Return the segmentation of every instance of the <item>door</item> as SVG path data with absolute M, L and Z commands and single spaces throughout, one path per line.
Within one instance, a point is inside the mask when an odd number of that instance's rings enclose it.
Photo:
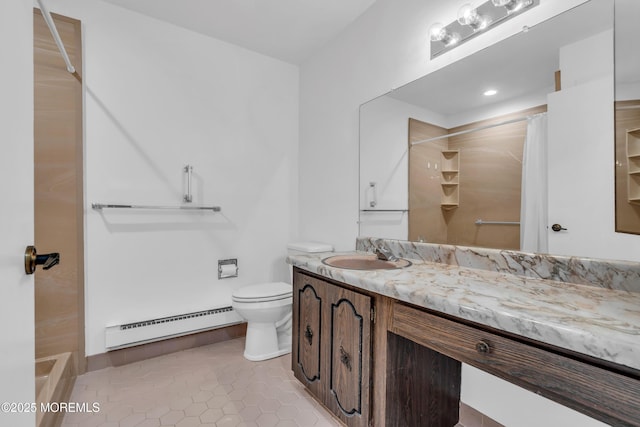
M 548 212 L 548 250 L 552 254 L 607 258 L 626 258 L 625 253 L 619 253 L 614 228 L 614 150 L 613 75 L 612 64 L 613 44 L 611 31 L 599 35 L 565 48 L 568 58 L 566 66 L 562 65 L 562 90 L 548 95 L 548 167 L 549 173 Z M 551 227 L 555 222 L 567 230 L 553 231 Z
M 292 368 L 297 379 L 307 386 L 317 397 L 322 398 L 324 377 L 321 367 L 323 362 L 321 340 L 323 339 L 322 322 L 323 301 L 327 284 L 321 281 L 296 272 L 294 279 L 294 300 L 293 311 L 294 315 L 292 361 Z
M 613 136 L 613 85 L 609 79 L 601 79 L 581 86 L 564 89 L 550 97 L 549 108 L 549 163 L 549 184 L 548 201 L 549 209 L 548 242 L 549 253 L 556 254 L 606 258 L 611 256 L 615 244 L 607 239 L 614 235 Z M 550 226 L 555 223 L 560 225 L 567 230 L 553 231 Z
M 371 317 L 371 297 L 336 286 L 328 285 L 327 290 L 328 318 L 324 328 L 328 333 L 329 366 L 328 379 L 328 394 L 326 398 L 326 405 L 349 426 L 367 426 L 369 421 L 370 399 Z
M 0 73 L 0 142 L 2 149 L 0 156 L 0 199 L 2 204 L 0 226 L 0 324 L 2 339 L 1 343 L 0 376 L 0 425 L 34 427 L 36 415 L 17 404 L 33 402 L 35 397 L 34 352 L 34 299 L 33 276 L 26 276 L 24 269 L 23 256 L 26 246 L 33 243 L 33 26 L 33 3 L 12 0 L 0 2 L 0 37 L 5 43 L 0 44 L 0 57 L 7 59 Z M 15 412 L 7 412 L 3 401 L 14 405 Z

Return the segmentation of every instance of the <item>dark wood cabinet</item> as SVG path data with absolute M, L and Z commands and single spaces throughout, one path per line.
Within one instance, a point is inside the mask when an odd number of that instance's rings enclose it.
M 348 426 L 426 426 L 451 427 L 457 423 L 460 399 L 461 363 L 468 364 L 611 425 L 640 427 L 640 371 L 606 362 L 536 341 L 405 303 L 373 292 L 366 294 L 353 287 L 294 268 L 292 368 L 297 379 L 307 386 L 314 396 Z
M 303 383 L 328 409 L 349 426 L 368 426 L 370 421 L 371 347 L 371 297 L 342 287 L 334 283 L 311 276 L 296 270 L 294 276 L 292 366 L 295 377 Z
M 322 318 L 323 304 L 326 304 L 326 283 L 298 273 L 294 276 L 293 321 L 292 366 L 295 377 L 308 387 L 313 394 L 320 397 L 324 386 L 324 375 L 321 370 L 323 359 L 321 352 L 322 346 Z

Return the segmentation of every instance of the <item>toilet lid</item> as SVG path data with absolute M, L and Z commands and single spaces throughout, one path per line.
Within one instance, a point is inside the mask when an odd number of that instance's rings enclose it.
M 232 298 L 237 301 L 254 302 L 272 301 L 287 298 L 292 296 L 292 287 L 290 284 L 282 282 L 272 282 L 246 286 L 238 289 L 234 292 Z

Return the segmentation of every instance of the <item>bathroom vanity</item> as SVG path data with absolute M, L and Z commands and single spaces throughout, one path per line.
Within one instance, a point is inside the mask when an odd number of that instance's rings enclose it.
M 295 376 L 329 409 L 348 426 L 454 426 L 458 421 L 461 363 L 466 363 L 608 424 L 618 426 L 640 426 L 640 293 L 601 287 L 596 284 L 578 284 L 526 275 L 564 274 L 577 281 L 592 280 L 603 275 L 617 286 L 635 286 L 640 269 L 636 262 L 611 266 L 612 271 L 600 272 L 607 264 L 591 260 L 571 261 L 574 269 L 549 269 L 549 263 L 563 263 L 562 259 L 539 259 L 535 264 L 525 254 L 501 251 L 479 254 L 479 258 L 501 260 L 488 268 L 471 268 L 459 265 L 473 258 L 467 253 L 447 254 L 448 263 L 426 261 L 437 258 L 433 245 L 387 241 L 396 254 L 412 259 L 411 267 L 393 270 L 350 270 L 328 266 L 321 261 L 330 254 L 316 254 L 288 257 L 294 269 L 293 335 L 292 366 Z M 503 271 L 525 264 L 503 262 L 510 256 L 530 266 L 518 274 Z M 370 249 L 369 242 L 359 239 L 358 249 Z

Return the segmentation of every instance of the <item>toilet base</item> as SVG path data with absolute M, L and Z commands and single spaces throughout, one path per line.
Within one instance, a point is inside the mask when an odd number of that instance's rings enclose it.
M 291 330 L 287 330 L 277 331 L 274 323 L 249 322 L 247 327 L 244 356 L 247 360 L 254 361 L 260 361 L 278 357 L 291 352 Z
M 291 348 L 290 347 L 287 349 L 281 349 L 274 353 L 257 355 L 249 354 L 245 351 L 243 355 L 247 360 L 252 361 L 261 361 L 270 359 L 278 357 L 287 354 L 291 352 Z

